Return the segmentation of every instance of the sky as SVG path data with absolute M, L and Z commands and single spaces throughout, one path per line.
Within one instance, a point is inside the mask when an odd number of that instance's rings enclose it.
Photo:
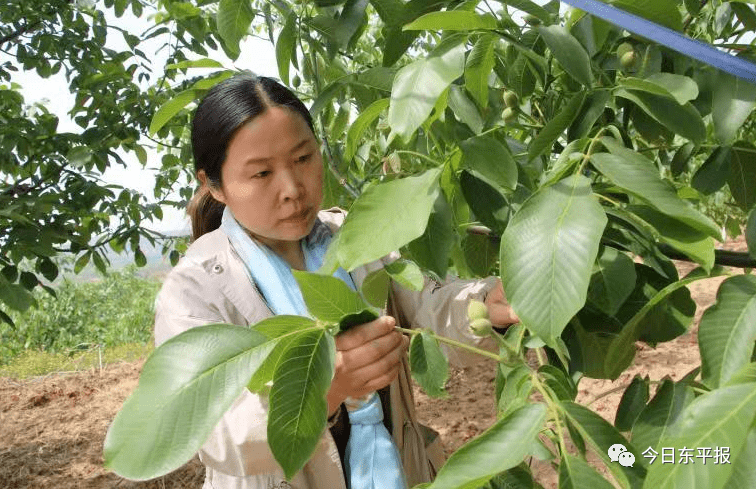
M 12 80 L 23 87 L 21 91 L 27 104 L 42 103 L 53 113 L 59 117 L 58 131 L 63 132 L 82 132 L 81 127 L 74 123 L 67 113 L 74 104 L 74 95 L 70 93 L 63 71 L 47 79 L 42 79 L 34 72 L 19 71 L 13 75 Z M 127 167 L 115 164 L 106 171 L 103 178 L 106 183 L 119 185 L 141 192 L 150 202 L 154 201 L 153 192 L 156 171 L 149 168 L 159 167 L 161 155 L 148 149 L 148 161 L 145 169 L 138 161 L 135 154 L 119 152 Z M 227 68 L 248 69 L 260 75 L 278 77 L 274 46 L 268 41 L 249 35 L 241 44 L 241 56 L 233 63 L 222 51 L 210 52 L 208 57 L 220 61 Z M 188 220 L 183 211 L 167 206 L 163 208 L 163 219 L 147 227 L 162 232 L 174 232 L 188 229 Z M 108 22 L 136 34 L 142 32 L 151 25 L 151 21 L 134 17 L 129 10 L 122 18 L 115 18 L 109 10 Z M 159 43 L 139 47 L 151 58 L 154 69 L 159 70 L 164 66 L 167 55 L 165 50 L 155 53 Z M 119 50 L 128 49 L 120 34 L 111 30 L 108 34 L 107 47 Z M 216 70 L 202 69 L 193 69 L 190 74 L 196 75 L 204 72 L 211 73 Z M 0 53 L 0 63 L 8 59 L 7 55 Z M 142 142 L 152 145 L 150 141 Z

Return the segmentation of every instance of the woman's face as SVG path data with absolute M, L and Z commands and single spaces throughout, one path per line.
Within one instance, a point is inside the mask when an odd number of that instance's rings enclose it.
M 314 224 L 322 199 L 322 160 L 318 144 L 311 130 L 302 116 L 291 110 L 279 107 L 271 107 L 241 127 L 230 141 L 221 171 L 222 186 L 211 190 L 212 195 L 230 208 L 239 223 L 262 242 L 277 250 L 308 235 Z

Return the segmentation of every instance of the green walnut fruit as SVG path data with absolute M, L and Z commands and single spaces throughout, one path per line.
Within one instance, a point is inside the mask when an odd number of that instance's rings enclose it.
M 473 299 L 469 302 L 467 311 L 469 320 L 472 321 L 479 319 L 488 319 L 488 311 L 487 307 L 483 302 Z
M 489 319 L 485 318 L 480 318 L 474 320 L 470 322 L 470 331 L 475 335 L 481 337 L 489 336 L 493 332 L 492 325 Z
M 516 93 L 510 90 L 509 90 L 504 93 L 503 98 L 505 104 L 508 107 L 514 108 L 519 106 L 519 101 L 518 97 Z
M 295 75 L 292 80 L 292 85 L 294 88 L 298 88 L 300 86 L 301 82 L 301 80 L 299 76 L 297 75 Z
M 618 47 L 616 52 L 618 57 L 620 58 L 625 54 L 634 50 L 633 45 L 627 42 L 622 42 Z
M 517 114 L 516 110 L 511 107 L 507 107 L 503 112 L 502 116 L 506 124 L 507 123 L 512 123 L 516 121 L 518 117 Z
M 541 24 L 541 19 L 533 15 L 529 14 L 528 14 L 524 16 L 524 18 L 525 22 L 529 25 L 533 26 L 537 26 Z
M 637 57 L 634 51 L 629 51 L 631 52 L 627 52 L 620 57 L 620 64 L 622 68 L 627 70 L 631 68 L 635 65 Z

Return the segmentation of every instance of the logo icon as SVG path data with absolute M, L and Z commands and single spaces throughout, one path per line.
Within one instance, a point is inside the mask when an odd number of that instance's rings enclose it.
M 630 452 L 627 449 L 623 444 L 613 444 L 608 450 L 608 456 L 612 462 L 619 462 L 623 466 L 628 467 L 632 467 L 635 461 L 634 455 Z

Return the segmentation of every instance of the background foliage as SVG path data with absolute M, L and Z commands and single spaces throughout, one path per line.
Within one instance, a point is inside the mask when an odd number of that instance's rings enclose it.
M 756 153 L 752 112 L 756 98 L 755 87 L 555 1 L 539 4 L 530 1 L 372 0 L 143 2 L 110 0 L 93 6 L 80 2 L 3 12 L 2 47 L 16 57 L 2 68 L 67 69 L 72 90 L 80 96 L 74 112 L 82 134 L 56 134 L 54 118 L 42 110 L 31 114 L 12 85 L 0 93 L 7 121 L 0 136 L 6 149 L 0 205 L 4 233 L 0 238 L 0 300 L 12 309 L 28 309 L 40 275 L 51 280 L 58 273 L 50 257 L 66 251 L 105 267 L 100 247 L 129 248 L 140 263 L 139 236 L 156 238 L 140 224 L 157 210 L 134 196 L 97 184 L 97 174 L 118 159 L 117 147 L 141 154 L 139 134 L 165 143 L 156 197 L 179 184 L 188 162 L 187 123 L 193 104 L 217 81 L 229 76 L 207 49 L 219 48 L 233 60 L 242 55 L 238 42 L 249 35 L 267 36 L 275 45 L 280 79 L 311 104 L 328 163 L 325 204 L 354 205 L 327 263 L 352 268 L 399 248 L 407 260 L 385 272 L 404 283 L 416 283 L 420 270 L 431 276 L 482 276 L 497 270 L 522 324 L 500 337 L 498 387 L 500 423 L 453 457 L 433 487 L 477 487 L 495 479 L 491 469 L 530 478 L 519 462 L 529 453 L 555 460 L 563 488 L 607 483 L 585 461 L 585 448 L 597 454 L 620 487 L 681 487 L 693 480 L 705 487 L 745 487 L 752 476 L 753 426 L 756 415 L 754 364 L 756 305 L 753 275 L 728 278 L 700 325 L 701 370 L 677 382 L 666 381 L 649 401 L 649 379 L 639 379 L 625 394 L 617 427 L 573 402 L 580 377 L 615 378 L 632 362 L 637 340 L 653 345 L 680 336 L 689 326 L 696 308 L 685 285 L 720 272 L 714 265 L 715 242 L 744 233 L 751 255 L 756 257 Z M 187 383 L 207 393 L 217 386 L 200 383 L 207 369 L 234 363 L 240 388 L 254 375 L 270 376 L 275 369 L 261 359 L 272 346 L 279 356 L 306 354 L 324 367 L 310 382 L 291 384 L 280 374 L 278 388 L 303 401 L 325 385 L 332 327 L 304 323 L 285 336 L 276 327 L 247 335 L 240 358 L 232 347 L 203 360 Z M 740 56 L 752 57 L 756 12 L 749 2 L 713 0 L 612 0 L 612 4 Z M 732 461 L 710 472 L 703 465 L 651 464 L 639 455 L 644 448 L 728 446 Z M 156 25 L 136 38 L 123 35 L 130 49 L 121 53 L 99 47 L 114 28 L 105 26 L 100 9 L 141 14 L 147 6 Z M 138 42 L 165 35 L 172 59 L 161 79 L 152 78 Z M 660 245 L 670 246 L 701 266 L 681 279 Z M 621 467 L 606 457 L 608 446 L 623 442 L 637 457 L 634 467 Z M 290 476 L 306 458 L 307 442 L 280 461 Z M 525 362 L 525 349 L 545 347 L 549 360 L 533 371 Z M 215 414 L 204 412 L 193 436 L 198 444 Z M 365 222 L 387 230 L 364 243 Z M 513 451 L 510 440 L 534 442 L 528 453 Z M 315 426 L 322 426 L 322 412 L 314 408 L 305 416 Z M 192 77 L 196 67 L 217 68 L 210 76 Z M 131 459 L 133 474 L 156 473 Z M 553 441 L 553 451 L 539 445 L 537 432 Z M 131 404 L 150 403 L 148 386 Z M 34 271 L 19 272 L 21 259 L 32 260 Z M 580 449 L 577 455 L 567 452 L 567 437 Z M 116 231 L 108 227 L 110 216 L 119 216 Z M 492 453 L 517 454 L 491 461 Z M 534 402 L 529 394 L 538 391 L 543 402 Z

